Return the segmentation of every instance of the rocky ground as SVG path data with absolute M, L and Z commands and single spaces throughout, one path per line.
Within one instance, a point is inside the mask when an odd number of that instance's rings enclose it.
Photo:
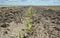
M 19 33 L 22 34 L 22 38 L 60 38 L 60 10 L 58 9 L 59 10 L 48 8 L 44 8 L 36 7 L 32 7 L 32 12 L 33 10 L 32 15 L 31 22 L 32 26 L 32 30 L 31 31 L 27 30 L 26 29 L 26 22 L 25 17 L 27 17 L 26 13 L 28 13 L 28 11 L 27 11 L 29 8 L 29 6 L 25 6 L 27 7 L 0 7 L 0 38 L 19 38 Z

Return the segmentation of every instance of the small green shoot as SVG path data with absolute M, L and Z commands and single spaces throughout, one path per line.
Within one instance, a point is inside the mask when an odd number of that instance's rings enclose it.
M 26 26 L 28 30 L 31 30 L 32 26 L 32 24 L 30 23 L 32 15 L 32 7 L 29 7 L 27 15 L 29 17 L 26 18 L 27 24 Z
M 27 30 L 31 30 L 31 24 L 27 24 Z
M 32 7 L 29 7 L 27 15 L 29 17 L 26 17 L 26 23 L 27 21 L 26 29 L 30 31 L 31 31 L 32 25 L 30 22 L 31 21 L 32 13 Z M 23 38 L 22 32 L 21 34 L 19 31 L 19 38 Z

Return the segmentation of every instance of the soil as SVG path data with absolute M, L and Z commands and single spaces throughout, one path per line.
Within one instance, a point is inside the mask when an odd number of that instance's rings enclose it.
M 19 32 L 22 36 L 22 38 L 60 38 L 60 9 L 56 10 L 56 9 L 49 8 L 45 8 L 41 7 L 43 8 L 37 7 L 32 7 L 32 12 L 33 10 L 32 15 L 31 22 L 32 26 L 31 31 L 30 31 L 26 29 L 26 21 L 25 17 L 27 17 L 27 15 L 26 15 L 28 12 L 29 6 L 24 6 L 26 7 L 0 7 L 0 38 L 19 38 Z

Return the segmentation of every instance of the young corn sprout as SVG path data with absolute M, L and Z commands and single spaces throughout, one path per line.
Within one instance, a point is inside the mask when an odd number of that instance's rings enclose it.
M 27 25 L 26 25 L 28 30 L 31 30 L 32 24 L 30 23 L 32 15 L 32 7 L 29 7 L 27 15 L 28 17 L 26 19 Z
M 32 25 L 30 22 L 31 21 L 32 13 L 32 7 L 29 7 L 26 19 L 27 24 L 26 27 L 27 30 L 31 31 Z M 23 38 L 22 32 L 21 34 L 19 31 L 19 38 Z

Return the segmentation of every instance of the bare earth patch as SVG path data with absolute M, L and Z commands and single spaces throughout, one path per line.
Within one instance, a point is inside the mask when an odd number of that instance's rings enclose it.
M 60 10 L 58 10 L 54 9 L 56 10 L 48 8 L 32 7 L 32 12 L 33 10 L 32 15 L 31 21 L 32 25 L 32 30 L 30 31 L 26 29 L 26 21 L 25 17 L 27 17 L 26 13 L 28 13 L 29 6 L 25 6 L 27 7 L 0 7 L 0 38 L 19 38 L 19 33 L 21 33 L 23 37 L 21 38 L 60 38 Z

